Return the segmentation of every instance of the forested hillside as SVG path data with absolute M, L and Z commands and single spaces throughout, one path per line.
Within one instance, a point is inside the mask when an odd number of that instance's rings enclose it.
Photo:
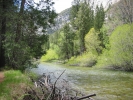
M 133 23 L 132 25 L 133 19 L 133 10 L 132 5 L 133 1 L 131 0 L 119 0 L 113 4 L 109 4 L 108 8 L 105 9 L 102 4 L 99 4 L 94 7 L 91 5 L 92 3 L 80 0 L 73 0 L 73 3 L 71 9 L 69 9 L 70 13 L 70 22 L 68 19 L 66 24 L 59 24 L 58 27 L 62 26 L 62 28 L 57 30 L 57 31 L 50 35 L 49 40 L 50 48 L 47 52 L 47 54 L 42 57 L 41 60 L 44 61 L 56 59 L 61 60 L 65 60 L 63 61 L 70 65 L 81 66 L 86 66 L 90 67 L 95 66 L 100 66 L 123 70 L 127 70 L 129 71 L 133 70 L 133 57 L 132 59 L 133 53 L 132 51 L 133 47 L 132 35 Z M 68 14 L 66 14 L 66 15 L 63 20 L 67 18 Z M 65 12 L 68 13 L 68 9 Z M 56 20 L 60 18 L 58 16 Z

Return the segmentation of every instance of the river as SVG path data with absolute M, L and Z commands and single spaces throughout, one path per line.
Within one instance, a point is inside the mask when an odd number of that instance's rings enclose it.
M 42 73 L 51 72 L 57 72 L 61 73 L 64 70 L 66 70 L 62 77 L 63 78 L 69 81 L 71 86 L 78 90 L 83 92 L 87 94 L 91 94 L 95 93 L 98 96 L 94 97 L 92 97 L 96 100 L 133 100 L 133 73 L 131 72 L 114 71 L 105 69 L 94 68 L 80 67 L 76 67 L 66 66 L 54 63 L 42 63 L 38 65 L 38 68 L 35 68 L 31 70 L 36 73 L 41 75 Z

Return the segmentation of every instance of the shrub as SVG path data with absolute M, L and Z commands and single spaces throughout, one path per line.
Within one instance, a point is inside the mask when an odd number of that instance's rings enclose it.
M 101 40 L 100 42 L 98 35 L 99 35 L 98 31 L 97 33 L 94 28 L 90 28 L 92 29 L 86 34 L 85 39 L 85 46 L 87 50 L 87 51 L 91 52 L 96 53 L 96 54 L 101 52 L 101 48 L 102 49 L 100 45 L 101 44 Z
M 45 55 L 41 57 L 41 61 L 48 61 L 58 59 L 58 55 L 57 54 L 54 50 L 50 49 L 49 49 L 46 54 L 47 55 Z
M 103 53 L 99 61 L 97 62 L 101 62 L 102 59 L 103 61 L 102 63 L 108 64 L 108 66 L 112 66 L 114 68 L 118 68 L 129 71 L 133 70 L 133 24 L 124 24 L 126 25 L 118 26 L 111 35 L 109 39 L 110 46 L 110 50 L 105 50 L 107 51 Z M 106 62 L 105 60 L 106 58 Z
M 80 66 L 91 67 L 95 65 L 97 60 L 97 55 L 95 55 L 90 52 L 86 52 L 81 55 L 77 57 L 73 57 L 69 60 L 68 64 L 71 65 L 76 66 Z

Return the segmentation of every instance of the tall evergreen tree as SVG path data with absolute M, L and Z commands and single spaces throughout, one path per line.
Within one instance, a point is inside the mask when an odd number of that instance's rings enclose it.
M 39 4 L 35 4 L 31 2 L 29 3 L 28 1 L 24 0 L 1 0 L 0 6 L 1 10 L 0 11 L 0 15 L 4 14 L 2 15 L 4 16 L 0 16 L 1 19 L 0 20 L 1 25 L 0 28 L 0 57 L 1 61 L 0 62 L 2 62 L 5 64 L 1 65 L 3 66 L 6 64 L 7 64 L 13 68 L 18 69 L 25 69 L 27 63 L 31 58 L 32 57 L 36 57 L 40 55 L 41 53 L 41 51 L 39 49 L 41 46 L 43 42 L 46 42 L 48 37 L 46 36 L 39 36 L 38 33 L 38 29 L 41 28 L 42 28 L 42 32 L 39 34 L 44 33 L 44 32 L 48 26 L 54 22 L 54 17 L 55 19 L 56 15 L 55 11 L 51 9 L 51 7 L 54 3 L 50 0 L 42 1 L 39 2 Z M 7 63 L 4 63 L 5 60 L 2 58 L 6 58 L 6 62 Z M 46 41 L 42 41 L 45 38 Z M 33 6 L 37 5 L 36 6 L 36 7 Z M 5 54 L 3 52 L 4 50 Z M 3 37 L 4 35 L 4 39 Z M 38 47 L 39 44 L 39 48 Z
M 101 29 L 104 22 L 105 14 L 104 9 L 102 3 L 99 8 L 98 4 L 96 7 L 95 20 L 94 24 L 95 30 L 100 31 L 100 29 Z
M 93 25 L 91 21 L 93 21 L 90 19 L 93 19 L 92 16 L 93 18 L 92 14 L 93 14 L 91 9 L 87 3 L 82 3 L 80 8 L 79 9 L 76 21 L 76 25 L 78 26 L 78 31 L 80 43 L 80 53 L 83 53 L 85 50 L 85 43 L 84 38 L 87 33 L 90 29 L 92 26 L 93 28 Z
M 69 26 L 69 24 L 66 24 L 63 28 L 63 35 L 62 40 L 60 46 L 61 52 L 59 52 L 63 55 L 62 58 L 67 59 L 68 59 L 72 56 L 74 55 L 74 41 L 73 43 L 74 38 L 74 34 L 71 30 Z
M 0 0 L 0 67 L 4 67 L 6 63 L 5 52 L 4 44 L 6 31 L 7 29 L 7 24 L 6 26 L 7 22 L 7 16 L 8 18 L 7 13 L 8 13 L 10 8 L 13 4 L 13 0 Z
M 5 54 L 4 56 L 5 52 L 3 45 L 5 44 L 3 44 L 5 32 L 6 30 L 6 18 L 5 14 L 6 8 L 7 6 L 5 1 L 3 0 L 1 0 L 0 7 L 1 11 L 1 15 L 4 15 L 2 16 L 1 17 L 1 26 L 0 39 L 0 60 L 1 64 L 0 62 L 0 67 L 3 67 L 5 64 Z
M 80 6 L 80 1 L 82 0 L 73 0 L 72 5 L 72 7 L 70 12 L 70 16 L 71 24 L 73 28 L 73 29 L 77 29 L 75 22 L 76 17 L 77 19 L 77 14 L 79 10 Z

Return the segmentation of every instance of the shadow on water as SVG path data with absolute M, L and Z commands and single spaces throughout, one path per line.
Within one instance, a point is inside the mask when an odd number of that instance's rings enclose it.
M 97 94 L 97 96 L 93 98 L 96 100 L 133 100 L 133 73 L 124 72 L 118 71 L 113 71 L 105 69 L 99 69 L 83 67 L 77 67 L 65 66 L 57 64 L 46 63 L 42 63 L 36 68 L 32 69 L 32 71 L 36 73 L 41 75 L 42 73 L 53 72 L 61 72 L 66 69 L 66 71 L 63 75 L 62 78 L 63 78 L 69 81 L 72 86 L 73 87 L 79 90 L 88 94 L 92 94 L 93 93 Z

